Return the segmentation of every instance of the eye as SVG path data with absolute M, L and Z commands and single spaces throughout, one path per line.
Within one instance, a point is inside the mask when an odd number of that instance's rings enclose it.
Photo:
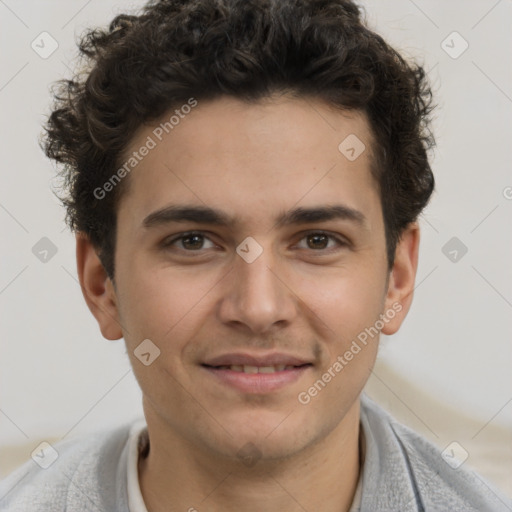
M 176 246 L 180 249 L 187 252 L 198 251 L 202 249 L 207 249 L 215 247 L 215 244 L 205 235 L 199 232 L 190 232 L 186 233 L 183 233 L 170 239 L 164 240 L 163 244 L 164 248 Z
M 201 232 L 192 231 L 180 234 L 164 240 L 161 245 L 164 249 L 171 248 L 175 248 L 179 251 L 191 253 L 209 249 L 213 249 L 218 246 L 207 236 Z M 338 237 L 325 232 L 311 232 L 304 235 L 300 240 L 296 247 L 300 249 L 312 250 L 318 252 L 331 252 L 337 249 L 349 245 L 346 241 Z
M 306 246 L 302 245 L 302 247 L 300 242 L 297 246 L 302 249 L 310 249 L 318 251 L 333 249 L 337 247 L 342 247 L 347 245 L 347 243 L 341 239 L 333 235 L 323 232 L 311 232 L 302 237 L 301 242 L 305 240 Z

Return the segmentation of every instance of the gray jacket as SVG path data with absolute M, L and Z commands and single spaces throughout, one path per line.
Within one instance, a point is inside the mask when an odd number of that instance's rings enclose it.
M 512 512 L 512 502 L 478 476 L 461 467 L 454 469 L 445 461 L 437 448 L 420 436 L 396 421 L 367 397 L 363 395 L 361 399 L 361 424 L 365 435 L 366 449 L 363 471 L 361 512 L 443 512 Z M 131 424 L 127 424 L 114 430 L 81 436 L 57 443 L 55 447 L 59 455 L 56 461 L 45 470 L 31 460 L 24 464 L 0 483 L 0 511 L 19 512 L 129 512 L 127 493 L 127 442 Z

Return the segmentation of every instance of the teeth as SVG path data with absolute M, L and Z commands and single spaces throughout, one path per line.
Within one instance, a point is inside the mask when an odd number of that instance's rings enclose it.
M 248 365 L 232 365 L 228 367 L 222 367 L 222 369 L 229 369 L 233 371 L 247 373 L 251 374 L 260 373 L 273 373 L 277 371 L 289 370 L 296 368 L 292 365 L 285 366 L 287 365 L 280 365 L 268 366 L 260 367 Z

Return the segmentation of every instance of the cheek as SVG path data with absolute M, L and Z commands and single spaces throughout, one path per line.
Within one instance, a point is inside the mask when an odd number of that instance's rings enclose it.
M 323 288 L 311 287 L 309 293 L 315 300 L 315 312 L 320 319 L 317 324 L 324 323 L 329 327 L 323 330 L 323 355 L 320 366 L 312 376 L 311 380 L 304 385 L 297 397 L 300 409 L 315 426 L 313 428 L 326 433 L 342 421 L 366 383 L 374 365 L 378 349 L 378 332 L 371 331 L 371 336 L 366 330 L 374 325 L 382 310 L 384 282 L 375 278 L 374 286 L 362 285 L 365 281 L 360 274 L 353 274 L 344 278 L 325 280 Z
M 303 281 L 302 296 L 311 298 L 307 305 L 312 308 L 317 318 L 316 324 L 319 329 L 318 335 L 322 338 L 323 354 L 321 358 L 321 367 L 314 380 L 321 378 L 325 382 L 329 381 L 328 390 L 323 394 L 324 398 L 337 403 L 360 391 L 369 376 L 378 352 L 379 331 L 374 328 L 383 308 L 385 284 L 385 271 L 379 272 L 375 264 L 372 271 L 371 267 L 362 268 L 340 269 L 340 274 L 325 276 L 321 279 Z
M 338 276 L 332 274 L 321 277 L 317 276 L 314 280 L 304 280 L 299 293 L 301 297 L 307 297 L 306 303 L 316 314 L 321 322 L 325 324 L 329 339 L 334 343 L 346 342 L 352 337 L 357 335 L 360 331 L 374 324 L 382 310 L 384 302 L 385 286 L 385 279 L 376 274 L 372 277 L 366 272 L 349 271 L 344 269 L 340 271 L 346 275 Z
M 213 276 L 185 270 L 178 271 L 170 268 L 160 270 L 144 271 L 134 266 L 125 270 L 120 299 L 120 311 L 122 324 L 126 329 L 126 342 L 131 345 L 139 343 L 141 339 L 151 338 L 163 350 L 179 350 L 181 339 L 185 340 L 191 337 L 195 327 L 201 325 L 203 316 L 207 314 L 208 302 L 208 293 L 218 280 Z
M 138 272 L 134 267 L 124 276 L 120 307 L 122 324 L 125 329 L 125 341 L 136 377 L 145 394 L 154 406 L 165 403 L 168 410 L 174 410 L 182 405 L 183 398 L 180 383 L 186 387 L 190 387 L 189 376 L 182 363 L 184 352 L 202 324 L 207 313 L 206 308 L 211 307 L 207 302 L 207 292 L 212 286 L 209 281 L 199 277 L 191 279 L 168 269 L 157 272 Z M 137 355 L 150 351 L 151 360 L 155 354 L 159 353 L 147 366 Z M 147 338 L 158 348 L 149 345 L 149 349 L 140 350 L 141 344 Z

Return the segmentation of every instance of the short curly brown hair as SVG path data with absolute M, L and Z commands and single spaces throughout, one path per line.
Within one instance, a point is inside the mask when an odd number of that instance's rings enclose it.
M 372 172 L 379 186 L 386 236 L 388 263 L 392 265 L 397 242 L 406 226 L 416 219 L 428 202 L 435 185 L 427 154 L 434 142 L 430 128 L 432 94 L 422 67 L 405 59 L 365 25 L 360 8 L 350 0 L 161 0 L 149 2 L 138 16 L 123 14 L 116 16 L 107 30 L 89 30 L 78 44 L 86 69 L 72 79 L 57 82 L 53 110 L 45 127 L 42 143 L 46 155 L 63 165 L 60 172 L 66 194 L 61 198 L 67 209 L 67 222 L 72 230 L 85 233 L 96 248 L 108 275 L 113 279 L 116 232 L 116 209 L 124 187 L 116 187 L 101 200 L 93 192 L 110 178 L 119 165 L 121 156 L 138 127 L 193 99 L 214 99 L 225 95 L 252 102 L 280 91 L 291 91 L 298 96 L 318 98 L 337 108 L 366 113 L 374 138 Z

